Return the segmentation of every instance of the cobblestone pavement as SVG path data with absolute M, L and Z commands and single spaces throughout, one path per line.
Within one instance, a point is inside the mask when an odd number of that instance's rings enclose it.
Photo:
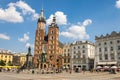
M 14 73 L 7 73 L 9 72 L 4 73 L 6 72 L 2 73 L 4 72 L 0 73 L 0 80 L 120 80 L 120 73 L 114 74 L 110 74 L 107 72 L 93 73 L 88 72 L 82 73 L 72 73 L 72 74 L 64 72 L 65 73 L 53 74 L 38 74 L 24 73 L 18 73 L 20 74 Z

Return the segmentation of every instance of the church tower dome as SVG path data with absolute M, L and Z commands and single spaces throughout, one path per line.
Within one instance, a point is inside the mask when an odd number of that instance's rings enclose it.
M 38 22 L 42 22 L 46 23 L 46 19 L 44 15 L 44 10 L 42 9 L 38 19 Z

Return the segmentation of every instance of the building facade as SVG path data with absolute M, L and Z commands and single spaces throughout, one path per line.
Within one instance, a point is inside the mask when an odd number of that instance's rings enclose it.
M 20 66 L 21 67 L 25 64 L 26 60 L 26 54 L 28 53 L 14 53 L 13 56 L 13 65 L 16 66 Z
M 57 24 L 56 25 L 56 21 L 55 17 L 53 17 L 53 21 L 52 22 L 50 26 L 49 24 L 48 30 L 48 34 L 46 34 L 46 20 L 44 14 L 44 10 L 41 10 L 41 14 L 40 15 L 37 23 L 37 27 L 35 41 L 34 56 L 34 66 L 37 68 L 44 69 L 54 67 L 54 68 L 58 68 L 62 66 L 62 59 L 61 61 L 62 55 L 61 57 L 62 53 L 62 43 L 59 42 L 59 28 Z
M 105 66 L 109 66 L 109 67 L 113 65 L 119 66 L 120 68 L 120 32 L 118 33 L 114 31 L 110 34 L 106 34 L 105 36 L 101 35 L 100 37 L 96 36 L 95 39 L 96 40 L 95 47 L 96 45 L 95 54 L 95 67 L 94 65 L 95 69 L 97 66 L 103 66 L 101 67 Z
M 94 58 L 94 55 L 95 47 L 94 43 L 87 41 L 79 41 L 72 43 L 71 48 L 71 61 L 73 71 L 75 68 L 79 68 L 87 70 L 92 69 L 94 66 L 94 62 L 93 64 L 94 60 L 93 62 Z
M 63 68 L 66 69 L 70 69 L 71 67 L 71 44 L 65 44 L 63 48 Z
M 26 60 L 26 54 L 20 54 L 19 58 L 20 56 L 20 61 L 19 59 L 20 63 L 20 66 L 23 66 L 25 64 Z
M 13 53 L 12 55 L 11 51 L 7 50 L 2 50 L 1 48 L 0 53 L 0 62 L 1 60 L 5 61 L 5 63 L 6 65 L 13 64 Z

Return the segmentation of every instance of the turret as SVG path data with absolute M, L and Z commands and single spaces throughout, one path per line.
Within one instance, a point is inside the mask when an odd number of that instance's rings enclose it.
M 58 27 L 56 22 L 56 18 L 57 17 L 53 16 L 53 20 L 50 26 L 51 27 Z

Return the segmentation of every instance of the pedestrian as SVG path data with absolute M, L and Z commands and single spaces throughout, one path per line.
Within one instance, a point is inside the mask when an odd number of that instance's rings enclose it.
M 85 74 L 85 69 L 83 67 L 83 74 Z
M 70 68 L 70 73 L 71 75 L 72 71 Z
M 34 74 L 34 70 L 32 70 L 32 74 Z

